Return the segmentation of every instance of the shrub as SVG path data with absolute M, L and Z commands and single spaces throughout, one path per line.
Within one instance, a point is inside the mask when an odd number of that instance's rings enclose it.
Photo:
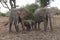
M 60 15 L 60 10 L 57 10 L 56 13 L 56 15 Z
M 35 10 L 39 7 L 37 4 L 30 4 L 32 5 L 28 5 L 24 6 L 29 10 L 29 15 L 26 17 L 24 18 L 29 19 L 27 18 L 32 19 L 35 17 L 33 15 Z
M 6 13 L 1 13 L 0 11 L 0 16 L 7 16 Z

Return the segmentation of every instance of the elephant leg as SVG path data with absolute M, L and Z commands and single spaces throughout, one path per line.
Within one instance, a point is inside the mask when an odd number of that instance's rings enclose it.
M 33 23 L 31 26 L 31 29 L 34 29 Z
M 49 18 L 50 26 L 51 32 L 53 30 L 52 26 L 52 22 L 51 17 Z
M 27 27 L 27 31 L 30 31 L 31 30 L 31 26 L 29 24 Z
M 13 31 L 11 30 L 12 24 L 12 23 L 11 21 L 9 24 L 9 32 Z
M 13 23 L 13 19 L 10 15 L 9 20 L 9 32 L 11 32 L 11 28 Z
M 33 29 L 33 25 L 34 25 L 32 21 L 31 23 L 31 29 Z
M 18 25 L 15 24 L 16 33 L 17 32 L 19 32 L 19 28 Z
M 19 32 L 18 21 L 16 18 L 14 21 L 14 23 L 16 31 L 17 32 Z
M 18 23 L 22 22 L 21 18 L 20 17 L 19 15 L 18 19 Z
M 35 26 L 34 29 L 37 30 L 37 23 L 35 21 L 35 25 L 34 23 Z
M 30 32 L 31 29 L 31 25 L 30 24 L 28 28 Z
M 48 22 L 45 18 L 44 20 L 44 30 L 46 33 L 47 29 Z
M 19 32 L 19 28 L 18 25 L 15 25 L 16 32 Z
M 24 26 L 24 22 L 22 20 L 21 23 L 23 32 L 25 30 Z
M 40 30 L 40 21 L 38 24 L 38 30 Z

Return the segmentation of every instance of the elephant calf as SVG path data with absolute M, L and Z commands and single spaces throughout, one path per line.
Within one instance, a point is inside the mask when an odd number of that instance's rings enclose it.
M 32 20 L 25 20 L 23 21 L 24 25 L 24 27 L 25 25 L 28 32 L 30 30 L 33 29 L 34 21 Z

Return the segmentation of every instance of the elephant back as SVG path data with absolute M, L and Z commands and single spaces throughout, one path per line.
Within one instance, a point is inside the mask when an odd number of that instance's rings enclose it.
M 36 8 L 34 15 L 44 16 L 44 15 L 48 14 L 48 8 L 38 8 L 37 10 Z
M 44 17 L 45 19 L 47 15 L 48 17 L 49 12 L 48 8 L 39 8 L 35 10 L 34 15 L 34 20 L 39 22 L 42 21 L 43 21 Z

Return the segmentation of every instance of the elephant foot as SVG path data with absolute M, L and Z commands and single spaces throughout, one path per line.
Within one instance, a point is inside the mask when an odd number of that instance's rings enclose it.
M 16 32 L 19 32 L 19 30 L 16 30 Z
M 47 32 L 47 30 L 43 30 L 46 32 Z
M 51 30 L 52 31 L 53 31 L 52 27 Z
M 17 26 L 16 28 L 15 26 L 16 32 L 19 32 L 19 27 Z
M 52 27 L 51 29 L 51 33 L 53 31 Z
M 40 29 L 41 28 L 38 28 L 38 32 Z
M 26 30 L 24 29 L 23 27 L 22 31 Z
M 27 29 L 27 31 L 30 31 L 30 29 Z
M 19 28 L 15 30 L 17 31 L 15 32 L 19 32 Z
M 37 30 L 36 26 L 34 29 L 35 30 Z
M 13 30 L 9 30 L 9 33 L 13 32 L 11 31 Z
M 36 28 L 35 31 L 38 31 Z
M 35 30 L 38 31 L 40 31 L 40 29 Z
M 27 29 L 27 31 L 30 31 L 32 29 Z

